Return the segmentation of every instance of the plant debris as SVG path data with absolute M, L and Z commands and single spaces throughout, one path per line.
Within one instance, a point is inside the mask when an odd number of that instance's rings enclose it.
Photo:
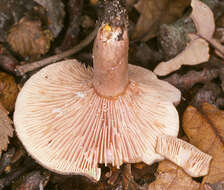
M 28 12 L 37 4 L 31 0 L 1 0 L 0 3 L 0 42 L 5 42 L 6 40 L 8 31 L 13 24 L 15 24 Z
M 24 65 L 18 66 L 16 68 L 17 75 L 19 75 L 21 76 L 28 72 L 33 71 L 37 69 L 47 65 L 63 59 L 76 53 L 86 46 L 87 45 L 94 39 L 96 35 L 98 30 L 98 26 L 96 26 L 94 30 L 82 41 L 76 46 L 59 54 L 46 58 L 42 60 L 31 63 L 28 63 Z
M 213 157 L 208 175 L 203 178 L 201 186 L 202 190 L 205 183 L 215 184 L 214 183 L 218 182 L 224 178 L 224 149 L 224 130 L 223 126 L 224 118 L 224 111 L 218 109 L 213 105 L 206 103 L 204 103 L 199 110 L 191 106 L 188 107 L 184 113 L 183 118 L 183 128 L 186 134 L 189 139 L 189 142 L 197 147 L 201 150 L 209 154 Z
M 0 45 L 0 68 L 5 71 L 8 72 L 16 74 L 15 73 L 15 69 L 16 67 L 19 63 L 17 59 L 1 44 Z
M 204 40 L 196 37 L 195 39 L 191 40 L 191 41 L 184 50 L 184 51 L 179 54 L 174 58 L 166 62 L 162 62 L 154 69 L 154 73 L 155 73 L 160 76 L 168 75 L 169 74 L 174 71 L 178 70 L 182 65 L 194 65 L 205 62 L 209 60 L 209 47 L 208 43 Z
M 1 155 L 3 150 L 6 151 L 9 143 L 9 137 L 12 137 L 13 135 L 13 131 L 14 131 L 12 127 L 12 122 L 10 118 L 8 117 L 8 113 L 6 109 L 5 111 L 5 109 L 0 103 L 0 157 Z
M 62 44 L 60 45 L 60 49 L 62 50 L 66 50 L 71 48 L 77 43 L 80 31 L 81 19 L 80 19 L 83 7 L 83 0 L 69 0 L 67 4 L 67 7 L 69 15 L 67 16 L 69 20 L 69 25 L 63 40 Z M 93 26 L 95 25 L 93 22 Z
M 157 176 L 155 181 L 149 185 L 148 190 L 198 190 L 200 184 L 195 181 L 189 176 L 179 167 L 171 162 L 167 160 L 161 162 L 160 163 L 157 170 Z
M 15 148 L 12 148 L 10 149 L 6 152 L 4 153 L 0 161 L 0 175 L 2 175 L 6 168 L 10 165 L 12 158 L 15 154 Z
M 222 46 L 220 42 L 213 38 L 213 37 L 215 30 L 215 22 L 213 13 L 209 7 L 205 4 L 202 2 L 198 0 L 192 0 L 192 1 L 191 5 L 193 10 L 191 14 L 191 17 L 194 22 L 195 26 L 197 30 L 197 34 L 201 37 L 205 39 L 209 42 L 210 42 L 213 47 L 217 50 L 219 56 L 221 53 L 221 57 L 223 56 L 224 58 L 224 46 Z M 205 21 L 206 19 L 206 23 Z
M 29 173 L 24 177 L 24 178 L 19 186 L 19 187 L 16 188 L 16 190 L 39 190 L 44 189 L 49 180 L 50 176 L 45 174 L 45 175 L 43 174 L 39 171 L 34 171 Z
M 133 33 L 132 36 L 133 39 L 142 39 L 145 41 L 149 40 L 151 38 L 156 36 L 160 25 L 164 23 L 168 23 L 167 24 L 171 23 L 176 20 L 181 16 L 182 16 L 186 7 L 190 4 L 190 0 L 173 0 L 175 1 L 163 0 L 158 1 L 156 0 L 140 0 L 135 4 L 135 8 L 140 12 L 140 16 L 136 25 Z
M 2 105 L 3 105 L 6 110 L 10 112 L 14 110 L 14 107 L 15 103 L 19 90 L 16 83 L 14 77 L 9 74 L 2 72 L 0 72 L 0 101 Z
M 41 25 L 42 25 L 40 20 L 31 20 L 26 17 L 22 17 L 24 18 L 20 19 L 19 23 L 13 26 L 10 30 L 7 40 L 10 45 L 14 51 L 24 57 L 30 56 L 37 57 L 38 57 L 43 54 L 47 53 L 50 47 L 51 42 L 52 38 L 53 40 L 51 32 L 48 30 L 43 30 Z
M 33 0 L 42 6 L 47 10 L 48 19 L 48 23 L 50 30 L 53 34 L 54 38 L 55 38 L 58 36 L 62 29 L 64 25 L 64 19 L 65 15 L 64 6 L 63 2 L 60 0 Z
M 204 186 L 204 190 L 223 190 L 224 188 L 224 181 L 221 181 L 214 184 L 212 184 L 206 183 Z

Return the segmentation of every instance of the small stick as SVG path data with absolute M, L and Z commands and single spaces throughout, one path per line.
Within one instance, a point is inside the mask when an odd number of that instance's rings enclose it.
M 201 83 L 212 80 L 213 79 L 217 77 L 218 77 L 219 73 L 219 69 L 218 68 L 214 68 L 208 69 L 209 68 L 205 68 L 201 71 L 190 71 L 187 73 L 183 75 L 176 73 L 175 73 L 168 77 L 164 79 L 166 81 L 170 83 L 176 87 L 180 89 L 185 90 L 189 89 L 197 83 Z
M 68 50 L 56 55 L 52 56 L 49 57 L 32 63 L 28 63 L 24 65 L 18 66 L 17 66 L 15 70 L 18 76 L 21 76 L 28 72 L 32 71 L 39 68 L 55 62 L 63 59 L 76 53 L 82 49 L 86 46 L 94 39 L 96 35 L 98 30 L 98 26 L 96 26 L 94 30 L 82 41 L 76 46 Z
M 220 52 L 223 57 L 224 55 L 224 46 L 217 40 L 213 38 L 207 41 L 219 52 L 219 54 Z
M 126 190 L 146 190 L 147 188 L 143 186 L 138 185 L 135 181 L 133 176 L 132 175 L 131 168 L 131 164 L 124 164 L 122 170 L 123 178 L 122 176 L 123 180 L 122 179 L 123 183 L 123 189 Z
M 198 83 L 204 83 L 208 81 L 210 81 L 218 77 L 219 77 L 222 82 L 221 86 L 224 92 L 224 78 L 223 74 L 224 70 L 224 65 L 222 60 L 214 57 L 213 55 L 210 60 L 210 63 L 206 65 L 205 66 L 202 71 L 196 71 L 192 70 L 187 73 L 183 75 L 176 73 L 173 74 L 165 78 L 166 81 L 172 84 L 178 88 L 183 90 L 187 90 L 191 88 L 193 86 Z

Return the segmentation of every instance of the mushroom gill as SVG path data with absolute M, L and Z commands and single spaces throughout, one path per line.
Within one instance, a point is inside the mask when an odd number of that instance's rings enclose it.
M 156 152 L 173 162 L 184 169 L 184 171 L 190 175 L 190 176 L 195 177 L 203 176 L 207 174 L 209 169 L 209 164 L 212 158 L 210 155 L 204 153 L 197 148 L 190 144 L 180 139 L 174 138 L 176 137 L 166 136 L 159 136 L 157 140 L 156 148 Z
M 158 94 L 156 85 L 160 81 L 153 75 L 147 79 L 147 83 L 149 86 L 133 80 L 140 70 L 135 66 L 129 65 L 131 72 L 129 76 L 129 84 L 124 94 L 109 98 L 101 96 L 96 93 L 92 83 L 93 75 L 93 70 L 82 65 L 75 60 L 67 60 L 46 67 L 30 78 L 25 84 L 17 99 L 14 120 L 17 134 L 27 150 L 40 164 L 53 171 L 65 174 L 78 174 L 85 175 L 98 181 L 100 177 L 100 170 L 97 166 L 98 163 L 111 163 L 118 168 L 123 163 L 133 163 L 143 161 L 149 164 L 164 158 L 154 151 L 157 136 L 163 134 L 177 136 L 179 127 L 178 120 L 178 114 L 172 103 L 166 100 L 165 96 Z M 176 94 L 178 89 L 173 88 Z M 167 84 L 166 88 L 171 85 Z

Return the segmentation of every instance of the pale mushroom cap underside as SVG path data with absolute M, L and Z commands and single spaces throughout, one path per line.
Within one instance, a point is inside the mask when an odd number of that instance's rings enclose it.
M 111 164 L 118 167 L 123 163 L 133 163 L 142 161 L 149 164 L 164 158 L 155 152 L 156 137 L 161 134 L 173 136 L 177 136 L 179 127 L 178 113 L 172 103 L 175 98 L 169 98 L 165 93 L 170 86 L 174 89 L 172 93 L 180 94 L 178 90 L 167 83 L 167 87 L 163 81 L 158 80 L 155 76 L 149 77 L 147 82 L 133 81 L 142 69 L 136 66 L 129 65 L 130 71 L 129 78 L 130 82 L 124 94 L 120 96 L 111 98 L 102 97 L 97 94 L 92 84 L 93 73 L 91 68 L 87 68 L 75 60 L 66 60 L 46 67 L 31 77 L 25 84 L 18 96 L 15 109 L 14 120 L 16 131 L 18 136 L 29 153 L 33 157 L 42 165 L 50 170 L 63 174 L 76 174 L 85 175 L 98 181 L 100 177 L 100 170 L 97 163 Z M 160 88 L 153 87 L 161 83 Z

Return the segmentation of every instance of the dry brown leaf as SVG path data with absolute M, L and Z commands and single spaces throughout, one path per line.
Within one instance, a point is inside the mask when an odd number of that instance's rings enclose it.
M 42 29 L 42 25 L 40 20 L 31 20 L 25 17 L 22 17 L 19 22 L 13 26 L 12 27 L 9 32 L 7 39 L 7 41 L 15 52 L 19 53 L 21 56 L 26 57 L 28 56 L 37 57 L 46 53 L 47 53 L 50 47 L 51 42 L 52 38 L 53 40 L 51 32 L 48 30 L 44 30 Z
M 189 4 L 190 6 L 190 0 L 175 0 L 171 1 L 167 0 L 139 0 L 135 7 L 138 11 L 140 14 L 140 16 L 137 23 L 133 33 L 132 36 L 133 39 L 136 39 L 144 37 L 145 42 L 146 41 L 151 38 L 156 36 L 156 32 L 157 32 L 160 24 L 167 23 L 167 24 L 171 23 L 180 17 L 183 13 L 185 9 Z
M 155 181 L 149 185 L 148 190 L 198 190 L 198 189 L 200 185 L 196 182 L 189 176 L 179 167 L 171 162 L 167 160 L 160 162 L 157 171 L 158 175 Z
M 183 118 L 183 128 L 188 137 L 189 137 L 190 143 L 194 145 L 204 152 L 210 154 L 213 158 L 213 159 L 210 165 L 210 169 L 208 175 L 204 177 L 202 182 L 201 189 L 203 189 L 203 184 L 206 183 L 214 184 L 215 183 L 224 180 L 224 126 L 223 128 L 224 120 L 224 111 L 219 110 L 214 106 L 210 104 L 206 103 L 202 106 L 200 111 L 193 107 L 194 106 L 189 106 L 184 113 Z
M 208 61 L 209 57 L 209 47 L 208 43 L 204 40 L 200 38 L 199 38 L 192 40 L 183 51 L 174 58 L 166 62 L 162 62 L 154 69 L 154 73 L 160 76 L 164 76 L 172 72 L 177 70 L 183 65 L 193 65 L 200 64 L 200 63 Z
M 204 3 L 198 0 L 192 0 L 191 5 L 193 10 L 191 14 L 191 17 L 194 23 L 198 33 L 203 37 L 207 39 L 211 39 L 214 33 L 215 29 L 215 22 L 213 13 L 209 7 Z
M 0 101 L 4 108 L 10 112 L 13 111 L 15 104 L 16 99 L 19 91 L 16 83 L 13 77 L 10 75 L 3 72 L 0 72 Z
M 13 136 L 13 133 L 12 122 L 8 116 L 8 113 L 6 109 L 5 111 L 5 109 L 0 103 L 0 158 L 1 156 L 2 150 L 6 150 L 9 142 L 9 139 L 8 138 Z

